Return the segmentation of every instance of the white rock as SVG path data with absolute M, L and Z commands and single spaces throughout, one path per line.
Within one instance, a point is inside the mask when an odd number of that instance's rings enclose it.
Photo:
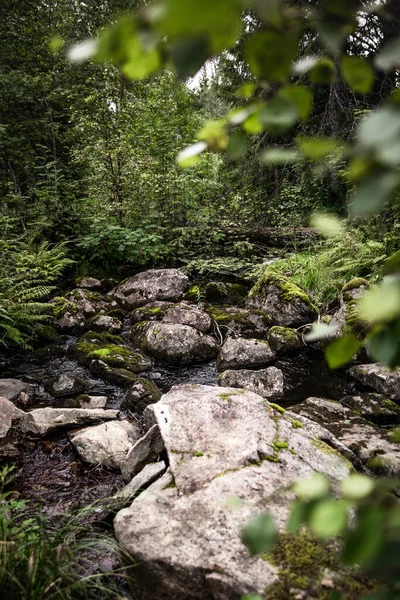
M 27 412 L 20 412 L 17 418 L 17 427 L 22 433 L 37 436 L 43 436 L 50 432 L 63 428 L 74 428 L 110 420 L 115 420 L 119 412 L 115 410 L 91 409 L 59 408 L 48 408 L 37 409 Z
M 121 464 L 121 472 L 125 480 L 128 481 L 144 467 L 147 463 L 152 462 L 157 459 L 159 454 L 164 450 L 164 443 L 161 437 L 158 425 L 153 425 L 144 436 L 137 441 L 129 452 L 124 460 Z
M 130 500 L 141 490 L 151 483 L 161 475 L 163 474 L 166 469 L 165 462 L 161 461 L 159 462 L 147 464 L 125 487 L 118 491 L 115 497 L 118 499 Z

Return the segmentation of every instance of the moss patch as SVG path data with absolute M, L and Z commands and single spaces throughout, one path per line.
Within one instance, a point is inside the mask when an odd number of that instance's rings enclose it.
M 316 312 L 318 312 L 317 308 L 312 303 L 307 294 L 287 278 L 276 273 L 266 270 L 255 285 L 250 291 L 249 296 L 250 298 L 254 296 L 263 295 L 267 286 L 275 286 L 279 291 L 281 300 L 290 304 L 300 301 L 306 304 Z
M 378 584 L 364 576 L 360 571 L 353 568 L 343 569 L 340 560 L 340 553 L 336 542 L 322 542 L 305 530 L 296 535 L 286 533 L 281 535 L 274 549 L 270 554 L 262 555 L 263 559 L 279 568 L 280 581 L 265 590 L 264 600 L 294 600 L 299 597 L 299 590 L 304 590 L 311 596 L 320 600 L 328 600 L 332 592 L 332 587 L 324 585 L 324 578 L 332 581 L 333 586 L 343 592 L 346 600 L 357 600 L 364 594 L 378 588 Z

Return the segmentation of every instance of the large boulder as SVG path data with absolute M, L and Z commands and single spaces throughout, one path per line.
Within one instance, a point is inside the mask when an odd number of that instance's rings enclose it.
M 118 411 L 114 410 L 92 409 L 64 408 L 51 408 L 47 407 L 26 412 L 20 411 L 16 418 L 16 428 L 23 433 L 34 436 L 44 436 L 49 433 L 60 429 L 81 427 L 87 425 L 99 423 L 117 418 Z
M 176 302 L 182 299 L 184 293 L 188 286 L 188 277 L 177 269 L 156 269 L 139 273 L 123 282 L 119 285 L 113 293 L 114 298 L 124 307 L 131 310 L 142 306 L 153 301 L 171 301 Z
M 247 306 L 265 311 L 270 317 L 275 325 L 287 327 L 298 327 L 305 324 L 313 322 L 316 318 L 318 313 L 317 309 L 310 300 L 307 294 L 285 277 L 271 272 L 267 271 L 249 293 L 249 297 L 247 301 Z
M 163 323 L 187 325 L 193 327 L 203 333 L 206 333 L 210 331 L 212 323 L 211 317 L 203 311 L 182 301 L 179 305 L 169 309 L 162 320 Z
M 254 393 L 230 388 L 186 385 L 176 386 L 155 405 L 155 413 L 166 448 L 175 485 L 139 496 L 130 507 L 119 511 L 113 523 L 117 540 L 133 557 L 136 565 L 132 573 L 140 598 L 158 600 L 238 600 L 245 594 L 268 594 L 268 588 L 279 580 L 279 569 L 266 557 L 251 557 L 241 539 L 242 526 L 252 517 L 267 509 L 274 517 L 281 528 L 286 523 L 291 495 L 286 488 L 298 478 L 310 476 L 315 469 L 337 482 L 349 474 L 350 464 L 337 452 L 319 440 L 308 429 L 274 408 Z
M 349 369 L 349 374 L 354 378 L 363 384 L 373 389 L 377 392 L 384 395 L 394 401 L 400 403 L 400 368 L 392 370 L 380 363 L 374 363 L 372 364 L 364 364 L 355 366 Z
M 208 306 L 206 310 L 215 323 L 220 337 L 224 338 L 233 334 L 241 337 L 250 338 L 265 339 L 271 323 L 269 316 L 265 312 L 258 310 L 252 310 L 236 307 L 226 307 Z
M 222 373 L 218 379 L 218 384 L 221 386 L 247 389 L 265 398 L 274 399 L 278 399 L 283 398 L 284 392 L 284 382 L 282 370 L 272 366 L 265 369 L 257 370 L 249 370 L 245 369 L 235 370 L 228 370 Z
M 219 370 L 223 371 L 227 369 L 240 369 L 248 367 L 261 367 L 269 365 L 274 360 L 275 356 L 267 341 L 255 339 L 233 338 L 229 337 L 222 346 L 217 361 L 217 365 Z
M 80 288 L 88 290 L 97 291 L 102 289 L 102 285 L 101 281 L 95 278 L 91 277 L 82 277 L 76 281 L 76 284 L 77 288 Z
M 139 429 L 136 425 L 126 421 L 112 421 L 92 427 L 89 427 L 79 431 L 70 433 L 69 438 L 72 444 L 82 460 L 88 463 L 116 469 L 120 468 L 122 462 L 135 443 L 140 437 Z
M 125 480 L 128 481 L 135 475 L 148 463 L 152 462 L 157 459 L 164 449 L 164 443 L 160 433 L 159 426 L 155 424 L 135 443 L 121 463 L 121 472 Z
M 27 393 L 29 390 L 29 384 L 17 379 L 7 378 L 5 379 L 0 379 L 0 397 L 5 398 L 11 401 L 17 401 L 21 393 Z
M 216 341 L 211 337 L 203 334 L 196 329 L 192 327 L 185 325 L 162 323 L 149 323 L 144 326 L 142 322 L 133 327 L 133 337 L 138 333 L 138 338 L 142 347 L 145 352 L 159 361 L 172 364 L 184 364 L 206 362 L 216 357 L 218 352 L 218 347 Z M 139 330 L 136 329 L 140 326 Z
M 10 430 L 12 425 L 13 421 L 24 413 L 14 405 L 11 401 L 4 397 L 0 397 L 0 440 L 6 437 Z
M 206 284 L 204 292 L 206 301 L 213 304 L 235 305 L 233 306 L 243 305 L 248 292 L 248 288 L 242 284 L 217 281 L 211 281 Z

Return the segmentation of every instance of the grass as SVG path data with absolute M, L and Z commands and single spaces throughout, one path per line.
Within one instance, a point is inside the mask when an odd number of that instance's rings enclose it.
M 56 526 L 51 526 L 42 515 L 34 513 L 27 501 L 19 499 L 16 493 L 8 490 L 15 474 L 14 466 L 0 468 L 0 583 L 1 597 L 8 600 L 103 600 L 127 597 L 127 583 L 126 568 L 120 566 L 119 560 L 121 549 L 111 534 L 98 526 L 85 524 L 85 516 L 92 511 L 93 507 L 87 507 L 72 515 L 60 517 Z

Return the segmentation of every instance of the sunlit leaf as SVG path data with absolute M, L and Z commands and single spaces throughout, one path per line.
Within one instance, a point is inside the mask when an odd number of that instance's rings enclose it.
M 390 40 L 378 54 L 375 59 L 375 64 L 378 68 L 386 71 L 390 71 L 395 69 L 400 68 L 400 37 Z
M 200 159 L 199 155 L 207 149 L 207 144 L 204 142 L 199 142 L 187 148 L 180 152 L 177 158 L 178 164 L 182 167 L 187 167 L 195 165 Z
M 98 46 L 97 40 L 89 39 L 72 46 L 69 50 L 67 54 L 68 59 L 72 62 L 76 62 L 77 63 L 82 62 L 95 55 L 97 50 Z
M 320 538 L 327 538 L 339 535 L 346 528 L 348 517 L 348 508 L 346 503 L 342 501 L 333 499 L 326 499 L 317 503 L 311 512 L 308 519 L 308 524 L 311 530 Z
M 264 126 L 261 122 L 259 118 L 259 112 L 251 114 L 244 122 L 243 125 L 243 129 L 250 134 L 256 134 L 260 133 L 264 130 Z
M 226 129 L 226 121 L 223 119 L 219 119 L 217 120 L 213 120 L 206 122 L 202 129 L 198 132 L 197 137 L 200 140 L 206 141 L 209 148 L 213 150 L 225 150 L 227 147 L 229 138 Z
M 307 73 L 315 66 L 316 66 L 319 60 L 319 56 L 305 56 L 300 59 L 294 63 L 293 68 L 293 73 L 300 75 Z
M 387 278 L 378 288 L 368 291 L 360 300 L 358 306 L 360 316 L 371 323 L 378 323 L 381 321 L 388 321 L 393 319 L 400 314 L 400 284 L 396 278 L 391 279 Z
M 269 148 L 268 150 L 264 151 L 261 155 L 260 159 L 263 164 L 272 165 L 281 165 L 290 164 L 296 162 L 301 158 L 299 154 L 296 150 L 291 149 L 279 148 Z
M 310 73 L 311 80 L 315 83 L 320 84 L 329 84 L 334 80 L 335 76 L 335 66 L 332 60 L 328 58 L 324 57 L 318 60 L 315 65 L 311 68 Z
M 310 478 L 302 479 L 294 483 L 292 487 L 293 490 L 298 497 L 304 500 L 308 500 L 320 498 L 325 496 L 329 492 L 330 486 L 329 482 L 322 474 L 316 472 Z
M 304 340 L 309 343 L 315 342 L 324 339 L 329 338 L 337 332 L 338 328 L 337 326 L 323 323 L 314 323 L 312 326 L 311 331 L 304 335 Z
M 259 113 L 259 119 L 264 126 L 270 133 L 275 134 L 279 133 L 288 129 L 296 123 L 298 115 L 296 107 L 292 102 L 283 98 L 279 98 L 277 97 L 268 102 L 265 107 L 262 108 Z
M 302 137 L 297 139 L 297 144 L 301 153 L 306 157 L 312 160 L 317 160 L 325 158 L 332 154 L 336 154 L 340 147 L 338 142 L 335 138 L 323 137 Z
M 255 91 L 257 87 L 255 83 L 250 83 L 250 82 L 242 85 L 236 90 L 235 95 L 236 97 L 241 98 L 251 98 L 254 94 Z
M 283 82 L 287 80 L 290 74 L 293 59 L 297 51 L 298 39 L 298 35 L 297 30 L 288 29 L 284 31 L 266 31 L 258 33 L 249 38 L 245 47 L 245 55 L 253 74 L 258 78 L 276 82 Z
M 360 343 L 354 335 L 346 335 L 331 342 L 325 351 L 325 355 L 328 365 L 332 370 L 343 366 L 347 364 L 358 351 L 360 348 Z
M 343 235 L 345 231 L 342 221 L 337 217 L 331 214 L 325 213 L 314 213 L 311 218 L 311 226 L 315 228 L 320 234 L 328 238 L 337 238 Z
M 390 199 L 400 186 L 400 174 L 392 171 L 375 170 L 359 183 L 354 194 L 350 200 L 350 209 L 353 215 L 365 216 L 370 215 L 383 206 L 385 202 Z
M 374 74 L 368 63 L 362 58 L 354 56 L 344 56 L 341 61 L 341 71 L 343 78 L 352 90 L 360 94 L 367 94 L 371 91 L 374 81 Z
M 279 96 L 288 100 L 296 106 L 298 114 L 301 119 L 307 119 L 312 111 L 313 103 L 313 97 L 311 92 L 305 86 L 291 85 L 280 89 L 279 92 Z
M 362 146 L 373 149 L 382 146 L 391 141 L 395 140 L 400 134 L 400 111 L 395 107 L 389 106 L 385 106 L 373 112 L 364 119 L 359 128 L 358 134 L 358 138 Z
M 52 52 L 55 53 L 63 46 L 64 42 L 63 38 L 58 35 L 54 35 L 49 41 L 49 46 Z
M 267 513 L 263 513 L 253 518 L 248 522 L 247 522 L 242 531 L 242 540 L 248 548 L 251 555 L 255 555 L 267 552 L 271 550 L 277 538 L 278 531 L 275 523 L 271 516 Z
M 362 474 L 354 473 L 347 478 L 341 481 L 340 486 L 342 493 L 344 497 L 350 500 L 357 500 L 361 499 L 370 495 L 375 488 L 375 484 L 372 478 Z

